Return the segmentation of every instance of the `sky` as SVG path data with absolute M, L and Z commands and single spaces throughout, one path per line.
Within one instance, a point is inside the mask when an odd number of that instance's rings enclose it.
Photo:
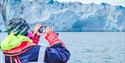
M 90 3 L 94 3 L 99 4 L 103 2 L 108 3 L 112 5 L 121 5 L 125 7 L 125 0 L 58 0 L 56 1 L 63 2 L 76 2 L 74 1 L 80 2 L 86 4 Z

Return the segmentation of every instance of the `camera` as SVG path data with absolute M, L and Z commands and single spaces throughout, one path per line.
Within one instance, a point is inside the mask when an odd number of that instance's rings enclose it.
M 38 31 L 38 32 L 43 33 L 45 33 L 46 29 L 47 26 L 41 26 Z
M 46 27 L 48 26 L 41 26 L 38 31 L 38 32 L 43 33 L 47 32 L 46 31 Z M 59 33 L 56 33 L 57 36 L 59 36 Z

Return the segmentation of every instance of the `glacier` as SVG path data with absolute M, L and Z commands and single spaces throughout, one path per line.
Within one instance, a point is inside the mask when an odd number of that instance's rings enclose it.
M 41 23 L 43 23 L 48 26 L 53 26 L 55 31 L 66 32 L 77 32 L 90 31 L 88 32 L 95 31 L 109 31 L 113 32 L 118 31 L 125 31 L 125 7 L 123 6 L 113 6 L 109 4 L 105 3 L 99 4 L 92 3 L 88 4 L 84 4 L 79 2 L 76 2 L 62 3 L 55 0 L 0 0 L 0 4 L 4 5 L 6 8 L 6 12 L 5 13 L 1 12 L 0 15 L 0 30 L 5 31 L 6 29 L 4 22 L 5 19 L 6 21 L 6 22 L 13 18 L 20 17 L 26 19 L 26 20 L 31 26 L 38 22 Z M 3 9 L 1 6 L 0 9 Z M 7 13 L 6 14 L 6 15 L 3 14 Z

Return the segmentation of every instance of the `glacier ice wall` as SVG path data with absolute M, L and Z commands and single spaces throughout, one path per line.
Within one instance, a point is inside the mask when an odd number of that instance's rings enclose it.
M 26 19 L 29 24 L 34 25 L 34 23 L 38 22 L 45 23 L 47 25 L 52 26 L 54 27 L 56 31 L 74 31 L 78 32 L 85 31 L 125 31 L 125 7 L 121 6 L 113 6 L 109 4 L 105 3 L 99 4 L 90 3 L 92 4 L 83 4 L 79 2 L 73 2 L 65 3 L 61 3 L 55 0 L 0 0 L 2 4 L 6 6 L 6 13 L 7 21 L 13 18 L 17 17 L 21 17 L 25 19 Z M 3 23 L 3 20 L 0 13 L 0 23 Z M 5 27 L 1 24 L 2 27 L 0 29 L 2 29 Z

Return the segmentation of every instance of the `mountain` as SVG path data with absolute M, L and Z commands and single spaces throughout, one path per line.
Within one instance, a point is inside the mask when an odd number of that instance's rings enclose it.
M 9 0 L 6 2 L 7 14 L 7 20 L 9 20 L 15 17 L 21 17 L 25 19 L 26 19 L 29 24 L 33 24 L 37 22 L 44 23 L 49 26 L 53 26 L 56 31 L 74 32 L 91 31 L 125 31 L 125 7 L 121 6 L 113 6 L 111 5 L 106 3 L 98 4 L 90 3 L 92 4 L 83 4 L 79 2 L 73 2 L 65 3 L 61 3 L 55 0 Z

